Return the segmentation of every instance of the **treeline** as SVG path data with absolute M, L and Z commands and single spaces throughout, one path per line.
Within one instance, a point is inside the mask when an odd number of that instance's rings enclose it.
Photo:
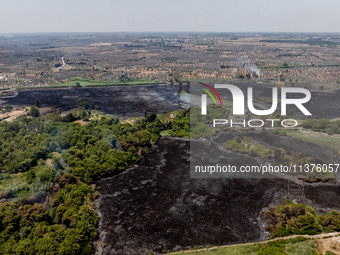
M 123 168 L 139 159 L 142 152 L 146 151 L 148 147 L 159 139 L 159 132 L 158 128 L 161 124 L 152 116 L 141 120 L 137 124 L 133 125 L 128 123 L 120 124 L 118 118 L 108 117 L 103 117 L 97 120 L 93 120 L 86 125 L 82 126 L 78 123 L 70 122 L 66 122 L 60 115 L 54 114 L 47 116 L 43 116 L 36 118 L 27 118 L 24 114 L 12 122 L 5 122 L 0 124 L 0 168 L 9 173 L 25 172 L 36 166 L 39 159 L 52 158 L 52 152 L 64 153 L 60 159 L 65 160 L 71 173 L 86 182 L 90 182 L 112 172 Z M 66 168 L 62 164 L 58 164 L 58 168 Z
M 305 120 L 301 125 L 303 128 L 310 129 L 313 131 L 322 132 L 326 133 L 330 135 L 335 134 L 340 134 L 340 120 L 332 121 L 328 119 L 312 119 L 308 120 Z

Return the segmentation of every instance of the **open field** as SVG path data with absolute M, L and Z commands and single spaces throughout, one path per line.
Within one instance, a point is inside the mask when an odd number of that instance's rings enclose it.
M 94 35 L 85 35 L 79 34 L 71 35 L 16 35 L 11 38 L 0 36 L 0 88 L 54 86 L 75 86 L 71 77 L 80 77 L 84 79 L 81 86 L 116 84 L 164 82 L 169 83 L 183 83 L 191 81 L 219 82 L 223 81 L 229 82 L 235 79 L 254 79 L 258 81 L 270 83 L 276 86 L 296 86 L 324 90 L 340 88 L 339 52 L 340 38 L 338 34 L 247 34 L 225 33 L 206 34 L 202 33 L 191 34 L 187 33 L 169 34 L 137 34 L 101 33 Z
M 292 130 L 286 129 L 285 132 L 286 130 L 287 135 L 300 139 L 304 141 L 327 147 L 336 150 L 340 155 L 340 135 L 328 135 L 324 133 L 319 132 L 315 132 L 309 131 L 308 133 L 306 132 L 301 132 L 301 130 Z

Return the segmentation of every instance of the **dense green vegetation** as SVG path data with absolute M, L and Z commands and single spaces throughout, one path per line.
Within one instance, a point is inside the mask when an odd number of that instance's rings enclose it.
M 91 243 L 96 233 L 95 225 L 97 220 L 97 216 L 92 209 L 90 202 L 90 198 L 94 193 L 91 187 L 78 181 L 70 176 L 66 176 L 56 178 L 55 182 L 61 184 L 66 181 L 65 187 L 57 191 L 47 209 L 40 204 L 29 205 L 21 202 L 4 203 L 0 205 L 0 254 L 27 254 L 32 255 L 41 254 L 62 254 L 66 255 L 73 254 L 91 254 Z M 72 181 L 76 183 L 71 184 Z
M 29 111 L 27 115 L 33 117 L 39 117 L 40 114 L 38 108 L 34 106 L 31 106 Z
M 188 110 L 183 111 L 185 110 L 178 112 L 173 120 L 172 119 L 171 126 L 170 135 L 174 136 L 189 137 L 190 135 L 190 111 Z
M 331 121 L 328 119 L 310 119 L 312 120 L 307 120 L 303 122 L 301 126 L 304 128 L 309 129 L 313 130 L 311 131 L 323 132 L 329 134 L 327 135 L 340 134 L 340 120 L 332 121 Z
M 91 199 L 96 195 L 89 184 L 102 177 L 111 175 L 116 171 L 120 170 L 139 160 L 152 144 L 156 143 L 160 136 L 159 128 L 165 128 L 154 113 L 138 121 L 134 125 L 127 123 L 119 123 L 119 119 L 110 116 L 95 118 L 86 125 L 82 125 L 73 121 L 78 118 L 77 112 L 68 114 L 63 117 L 57 114 L 35 117 L 36 107 L 32 106 L 29 113 L 30 119 L 25 115 L 20 116 L 14 121 L 0 123 L 0 190 L 0 198 L 6 198 L 13 203 L 6 202 L 0 205 L 0 254 L 91 254 L 91 248 L 92 240 L 96 234 L 95 226 L 97 217 L 91 206 Z M 28 204 L 28 200 L 42 192 L 48 192 L 50 198 L 44 206 L 37 204 L 32 205 Z M 88 102 L 78 102 L 81 112 L 86 111 L 85 116 L 93 107 Z
M 47 117 L 43 116 L 38 118 L 28 118 L 23 115 L 13 122 L 5 122 L 0 124 L 0 168 L 9 173 L 25 172 L 37 165 L 38 160 L 43 158 L 50 157 L 52 152 L 64 152 L 62 158 L 66 161 L 70 168 L 70 172 L 83 180 L 91 181 L 91 178 L 96 179 L 109 172 L 116 170 L 121 169 L 131 162 L 138 160 L 140 154 L 159 139 L 158 123 L 154 120 L 150 122 L 148 119 L 141 120 L 135 126 L 128 123 L 120 124 L 118 118 L 108 117 L 103 117 L 99 120 L 92 120 L 87 126 L 82 126 L 78 123 L 68 122 L 59 115 L 53 114 Z
M 189 137 L 189 136 L 194 137 L 201 137 L 209 135 L 213 135 L 216 131 L 208 125 L 212 125 L 214 119 L 221 119 L 226 110 L 219 106 L 212 105 L 208 105 L 207 108 L 208 115 L 201 115 L 201 109 L 198 107 L 192 107 L 188 110 L 183 110 L 178 112 L 175 117 L 172 121 L 170 127 L 171 125 L 171 130 L 170 135 L 174 136 Z
M 318 255 L 318 245 L 316 241 L 303 237 L 295 237 L 297 238 L 284 239 L 267 242 L 260 243 L 256 244 L 250 244 L 231 246 L 211 248 L 206 250 L 192 251 L 188 254 L 199 255 L 243 255 L 247 254 L 252 255 Z
M 273 237 L 279 237 L 292 235 L 297 234 L 305 234 L 312 235 L 319 234 L 323 232 L 330 233 L 328 232 L 340 231 L 340 213 L 336 211 L 332 211 L 325 215 L 325 216 L 317 214 L 315 210 L 312 207 L 301 204 L 297 204 L 293 203 L 288 199 L 284 205 L 273 207 L 266 211 L 264 211 L 264 219 L 268 224 L 268 231 L 270 231 Z

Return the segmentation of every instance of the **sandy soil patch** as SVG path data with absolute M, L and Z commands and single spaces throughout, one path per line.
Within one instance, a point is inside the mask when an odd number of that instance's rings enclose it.
M 89 119 L 89 121 L 85 121 L 80 119 L 80 120 L 73 121 L 76 123 L 80 123 L 82 126 L 88 124 L 89 122 L 91 119 Z
M 53 166 L 52 163 L 52 159 L 49 158 L 45 160 L 45 164 L 49 166 Z
M 338 236 L 334 237 L 333 237 L 325 239 L 317 239 L 317 241 L 319 245 L 319 251 L 323 254 L 327 253 L 326 252 L 326 251 L 330 251 L 336 254 L 338 254 L 340 255 L 340 237 Z M 326 234 L 325 236 L 327 236 Z
M 8 113 L 0 113 L 0 119 L 3 119 L 5 117 L 10 116 L 4 120 L 3 120 L 0 122 L 6 121 L 10 122 L 15 119 L 19 116 L 27 113 L 23 110 L 14 110 Z

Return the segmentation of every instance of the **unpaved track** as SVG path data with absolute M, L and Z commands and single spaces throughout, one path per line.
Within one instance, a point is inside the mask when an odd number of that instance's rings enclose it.
M 53 72 L 57 72 L 58 71 L 64 67 L 66 66 L 66 64 L 64 60 L 64 57 L 61 58 L 62 62 L 62 66 L 56 68 Z
M 265 243 L 276 240 L 293 238 L 301 236 L 304 237 L 314 239 L 318 242 L 319 246 L 319 251 L 323 254 L 327 253 L 325 252 L 327 251 L 331 251 L 335 253 L 340 255 L 340 236 L 339 232 L 335 232 L 331 233 L 326 233 L 315 235 L 294 235 L 283 237 L 276 238 L 267 240 L 262 242 L 256 242 L 240 244 L 227 245 L 221 246 L 217 246 L 206 248 L 195 250 L 190 250 L 184 251 L 184 250 L 177 252 L 172 253 L 168 253 L 169 255 L 172 254 L 189 253 L 207 250 L 210 250 L 218 248 L 235 246 L 256 244 Z M 332 236 L 332 237 L 325 239 L 321 239 L 324 237 L 330 237 L 328 236 Z M 333 247 L 337 247 L 337 249 L 333 249 Z

